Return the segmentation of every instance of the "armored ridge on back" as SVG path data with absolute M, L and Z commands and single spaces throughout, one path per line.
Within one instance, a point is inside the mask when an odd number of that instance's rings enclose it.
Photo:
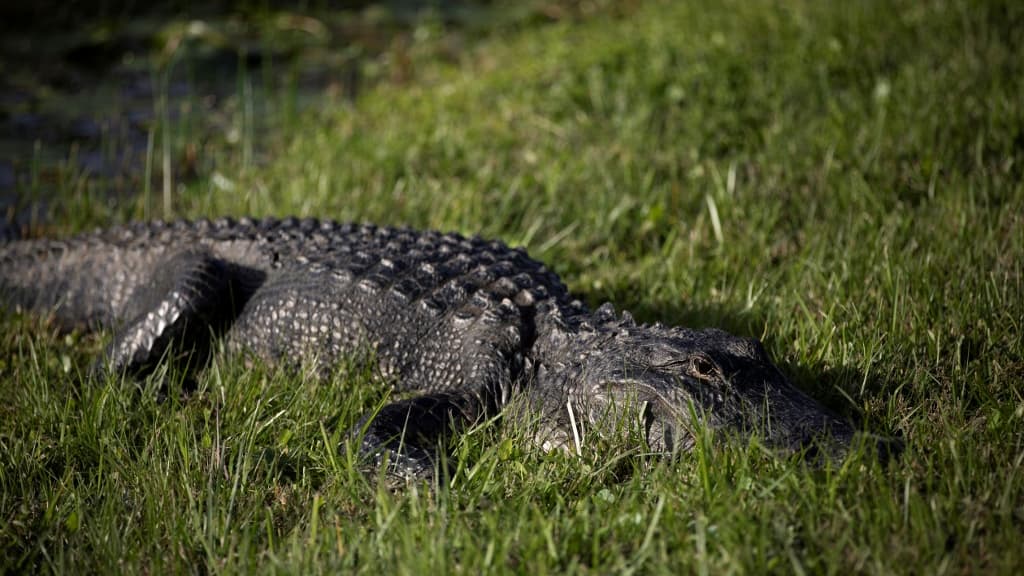
M 592 312 L 572 297 L 557 276 L 524 252 L 498 242 L 435 232 L 295 219 L 228 220 L 137 223 L 62 240 L 36 239 L 0 244 L 0 304 L 50 314 L 62 327 L 113 328 L 114 338 L 96 369 L 142 377 L 170 352 L 200 366 L 210 350 L 211 335 L 223 336 L 229 349 L 287 365 L 305 364 L 327 370 L 343 359 L 373 357 L 398 398 L 352 428 L 352 434 L 361 434 L 361 454 L 377 464 L 387 454 L 390 473 L 409 478 L 432 474 L 439 438 L 496 414 L 514 401 L 534 421 L 538 447 L 580 450 L 586 434 L 611 434 L 622 421 L 637 423 L 651 452 L 683 452 L 694 446 L 693 416 L 714 431 L 761 436 L 769 446 L 792 452 L 821 442 L 834 457 L 845 453 L 855 431 L 788 382 L 755 339 L 736 337 L 722 331 L 636 324 L 627 312 L 617 316 L 609 304 Z

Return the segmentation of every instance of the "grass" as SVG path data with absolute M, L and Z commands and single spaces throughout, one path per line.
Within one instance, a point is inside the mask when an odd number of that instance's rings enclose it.
M 299 572 L 475 573 L 479 572 L 824 573 L 1016 573 L 1024 563 L 1020 543 L 1024 534 L 1024 232 L 1024 11 L 1013 2 L 694 2 L 631 2 L 597 16 L 509 28 L 474 39 L 455 62 L 427 49 L 409 54 L 410 80 L 381 85 L 349 104 L 295 117 L 290 129 L 254 142 L 255 158 L 227 142 L 206 143 L 194 182 L 176 187 L 168 215 L 297 214 L 441 228 L 501 237 L 549 263 L 591 305 L 609 299 L 645 320 L 722 328 L 762 338 L 784 371 L 802 388 L 867 430 L 904 437 L 905 454 L 886 468 L 860 453 L 836 468 L 813 471 L 746 446 L 700 445 L 693 455 L 665 463 L 614 457 L 613 447 L 576 457 L 540 454 L 499 422 L 460 439 L 451 457 L 452 485 L 439 491 L 416 485 L 396 492 L 360 474 L 337 448 L 346 428 L 382 399 L 369 374 L 348 370 L 320 383 L 220 358 L 201 376 L 196 394 L 158 402 L 154 383 L 89 385 L 80 374 L 102 347 L 103 335 L 57 335 L 41 320 L 9 315 L 0 338 L 0 561 L 8 571 Z M 50 221 L 63 232 L 146 215 L 142 198 L 104 198 L 100 183 L 70 171 Z

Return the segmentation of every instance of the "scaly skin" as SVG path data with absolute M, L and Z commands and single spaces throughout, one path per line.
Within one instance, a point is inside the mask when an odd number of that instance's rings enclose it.
M 559 278 L 521 250 L 496 242 L 441 233 L 311 220 L 221 220 L 138 223 L 63 240 L 26 240 L 0 245 L 0 301 L 12 307 L 49 313 L 61 326 L 114 329 L 114 339 L 96 370 L 143 376 L 171 351 L 199 366 L 210 349 L 210 334 L 224 336 L 229 348 L 286 365 L 301 364 L 327 370 L 343 359 L 372 357 L 400 398 L 353 427 L 351 435 L 361 438 L 361 454 L 377 466 L 387 454 L 388 472 L 406 478 L 429 476 L 434 471 L 435 448 L 442 437 L 498 413 L 516 398 L 515 420 L 531 420 L 539 447 L 581 450 L 589 434 L 612 435 L 624 422 L 637 424 L 652 452 L 681 452 L 693 447 L 693 418 L 714 430 L 734 434 L 759 434 L 770 446 L 796 451 L 826 437 L 829 455 L 842 456 L 854 431 L 792 385 L 771 362 L 758 341 L 721 332 L 636 324 L 627 313 L 617 316 L 608 304 L 593 312 L 571 297 Z

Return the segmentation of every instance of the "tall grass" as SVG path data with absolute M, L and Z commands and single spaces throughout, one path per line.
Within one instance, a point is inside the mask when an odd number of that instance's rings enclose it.
M 753 447 L 700 442 L 694 453 L 674 461 L 650 461 L 606 447 L 576 456 L 538 453 L 519 432 L 495 421 L 459 439 L 448 462 L 450 486 L 391 489 L 361 474 L 338 448 L 348 427 L 384 396 L 370 372 L 343 370 L 323 383 L 218 357 L 189 397 L 156 394 L 156 382 L 88 382 L 80 373 L 101 347 L 103 336 L 58 335 L 42 320 L 9 316 L 0 339 L 0 539 L 4 566 L 13 571 L 396 572 L 914 573 L 1019 572 L 1024 514 L 1024 348 L 1023 341 L 1024 171 L 1024 11 L 1013 2 L 695 2 L 645 2 L 604 16 L 507 31 L 470 42 L 456 62 L 428 50 L 410 60 L 412 78 L 404 85 L 381 85 L 350 104 L 298 115 L 258 164 L 225 147 L 198 180 L 175 193 L 175 214 L 297 214 L 442 228 L 501 237 L 543 259 L 592 305 L 609 298 L 645 320 L 724 328 L 762 338 L 785 372 L 802 388 L 866 430 L 905 438 L 906 451 L 886 467 L 862 452 L 827 470 L 811 470 Z M 143 214 L 142 200 L 95 208 L 75 218 L 73 200 L 54 217 L 72 229 Z M 234 194 L 215 186 L 213 173 L 231 179 Z

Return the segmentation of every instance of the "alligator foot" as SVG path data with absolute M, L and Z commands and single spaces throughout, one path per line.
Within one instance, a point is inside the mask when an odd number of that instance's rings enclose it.
M 350 437 L 359 439 L 359 457 L 371 472 L 383 469 L 390 478 L 407 481 L 431 480 L 438 469 L 440 451 L 451 433 L 460 431 L 477 421 L 485 414 L 484 404 L 478 394 L 467 391 L 427 394 L 393 402 L 382 407 L 377 413 L 363 419 L 350 433 Z

